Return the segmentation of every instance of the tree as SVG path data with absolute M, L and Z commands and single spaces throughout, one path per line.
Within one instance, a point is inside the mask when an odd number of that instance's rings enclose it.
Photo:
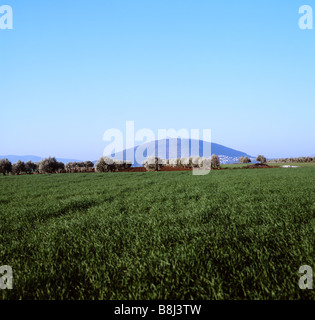
M 131 167 L 132 163 L 130 162 L 118 160 L 114 160 L 114 166 L 116 171 L 122 170 L 123 169 L 127 169 Z
M 251 159 L 247 156 L 243 157 L 242 155 L 239 159 L 239 162 L 242 163 L 250 163 L 251 161 Z
M 31 161 L 29 161 L 25 163 L 25 172 L 29 174 L 33 173 L 37 170 L 38 166 L 37 164 Z
M 26 171 L 25 163 L 22 161 L 18 160 L 15 164 L 12 165 L 12 171 L 13 173 L 18 175 L 23 172 L 27 172 Z
M 199 167 L 200 157 L 201 156 L 195 156 L 191 158 L 192 167 L 194 168 L 198 168 Z
M 214 154 L 211 156 L 211 166 L 215 168 L 220 167 L 220 161 L 218 156 Z
M 190 168 L 192 166 L 191 159 L 192 158 L 186 157 L 182 157 L 180 160 L 180 166 L 181 166 L 185 168 Z
M 251 163 L 251 159 L 250 158 L 246 156 L 244 159 L 244 163 Z
M 114 171 L 115 167 L 114 162 L 114 160 L 108 157 L 101 157 L 97 162 L 95 166 L 96 172 L 105 172 Z
M 84 168 L 85 167 L 85 163 L 83 162 L 78 162 L 77 165 L 78 168 Z
M 89 161 L 85 161 L 84 164 L 85 167 L 88 171 L 88 168 L 93 168 L 94 166 L 93 162 Z
M 63 162 L 58 162 L 57 160 L 56 171 L 60 173 L 61 172 L 65 169 L 65 166 Z
M 143 164 L 147 171 L 160 171 L 160 170 L 162 166 L 162 160 L 160 158 L 153 156 L 149 156 L 143 163 Z
M 169 159 L 169 166 L 172 167 L 179 167 L 181 164 L 181 159 L 180 159 L 174 158 L 176 159 Z M 154 161 L 156 160 L 153 160 L 154 158 L 155 157 L 151 158 L 151 162 L 152 160 Z
M 73 163 L 72 161 L 72 169 L 76 169 L 78 167 L 78 163 L 74 161 Z
M 65 168 L 69 173 L 73 167 L 72 162 L 69 162 L 65 164 Z
M 95 165 L 95 171 L 98 172 L 106 172 L 119 171 L 123 169 L 127 169 L 131 167 L 132 165 L 132 163 L 127 161 L 117 160 L 110 158 L 105 156 L 100 158 Z M 92 162 L 91 161 L 87 161 L 89 162 L 89 166 L 92 167 L 94 166 Z
M 12 171 L 12 166 L 11 162 L 7 159 L 1 159 L 0 162 L 0 173 L 3 173 L 1 174 L 6 175 L 6 173 L 8 173 Z
M 243 160 L 243 163 L 251 163 L 251 159 L 249 157 L 245 156 Z
M 132 166 L 132 162 L 128 161 L 125 161 L 124 164 L 124 168 L 127 169 L 131 167 Z
M 49 157 L 44 159 L 39 162 L 38 167 L 40 173 L 54 173 L 58 171 L 58 170 L 62 170 L 64 169 L 64 165 L 62 162 L 58 162 L 55 157 Z
M 256 159 L 256 161 L 258 161 L 262 164 L 266 163 L 267 162 L 266 158 L 262 155 L 258 155 Z
M 211 158 L 201 157 L 199 159 L 198 166 L 200 169 L 205 170 L 209 170 L 213 167 L 212 163 L 212 159 Z

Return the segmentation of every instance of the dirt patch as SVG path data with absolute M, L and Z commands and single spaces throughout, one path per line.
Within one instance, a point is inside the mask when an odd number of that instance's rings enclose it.
M 176 167 L 162 167 L 160 171 L 192 171 L 192 168 Z
M 270 166 L 266 164 L 256 163 L 257 164 L 249 165 L 246 167 L 243 168 L 277 168 L 277 166 Z
M 119 172 L 146 172 L 146 169 L 143 167 L 130 167 L 132 168 L 124 169 L 119 170 Z

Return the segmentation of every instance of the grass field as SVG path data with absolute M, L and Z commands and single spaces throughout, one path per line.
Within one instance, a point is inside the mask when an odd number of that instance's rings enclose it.
M 271 162 L 266 164 L 269 166 L 281 166 L 288 165 L 302 167 L 314 167 L 315 169 L 315 162 L 301 163 L 273 163 Z M 246 164 L 238 163 L 235 163 L 231 164 L 225 164 L 220 167 L 227 168 L 234 168 L 234 169 L 238 168 L 247 167 L 248 165 L 252 165 L 253 163 Z
M 9 265 L 13 268 L 14 284 L 13 290 L 0 290 L 0 299 L 207 299 L 315 299 L 314 290 L 301 290 L 298 285 L 299 277 L 298 270 L 301 265 L 310 265 L 315 271 L 315 166 L 295 169 L 281 169 L 217 170 L 206 176 L 194 176 L 188 172 L 107 173 L 13 176 L 0 177 L 0 265 Z

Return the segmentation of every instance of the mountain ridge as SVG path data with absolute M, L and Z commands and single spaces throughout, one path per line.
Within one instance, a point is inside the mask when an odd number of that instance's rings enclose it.
M 107 155 L 118 160 L 133 161 L 127 155 L 133 155 L 136 160 L 133 164 L 133 166 L 142 166 L 142 162 L 149 156 L 153 155 L 158 156 L 163 159 L 176 158 L 194 156 L 204 156 L 204 146 L 207 150 L 211 150 L 211 154 L 215 154 L 218 155 L 222 164 L 237 162 L 239 157 L 246 156 L 253 159 L 253 157 L 244 152 L 237 150 L 215 143 L 204 142 L 203 140 L 183 139 L 177 138 L 179 139 L 167 139 L 157 140 L 138 145 L 133 148 L 125 149 L 123 151 L 117 152 L 115 156 L 113 154 Z M 0 159 L 7 158 L 10 162 L 14 163 L 20 160 L 25 162 L 29 161 L 38 162 L 45 158 L 40 156 L 30 155 L 21 156 L 17 155 L 0 155 Z M 56 157 L 57 161 L 60 161 L 64 163 L 71 162 L 81 162 L 86 160 L 84 160 L 61 158 Z M 192 147 L 193 143 L 199 144 L 199 154 L 194 154 L 192 151 Z M 170 146 L 176 146 L 176 153 L 172 150 L 170 150 Z M 92 163 L 97 163 L 95 159 Z M 163 150 L 159 152 L 159 148 Z M 166 149 L 166 153 L 162 152 Z M 181 151 L 182 144 L 183 146 Z
M 185 139 L 175 138 L 168 138 L 170 139 L 155 140 L 118 152 L 115 154 L 107 154 L 106 156 L 120 160 L 128 161 L 132 161 L 134 166 L 141 166 L 143 161 L 149 156 L 157 156 L 163 159 L 177 158 L 195 156 L 204 156 L 208 157 L 212 154 L 218 155 L 222 164 L 237 162 L 239 157 L 246 156 L 253 159 L 253 157 L 244 152 L 237 150 L 215 143 L 206 142 L 202 140 Z M 198 154 L 192 152 L 192 145 L 195 145 L 199 143 L 199 150 Z M 176 146 L 176 153 L 174 150 L 170 150 L 170 145 Z M 204 155 L 204 146 L 208 152 L 211 150 L 210 154 Z M 133 154 L 134 159 L 131 158 Z

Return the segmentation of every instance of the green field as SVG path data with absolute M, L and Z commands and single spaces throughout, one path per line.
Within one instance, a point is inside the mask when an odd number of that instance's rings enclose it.
M 315 169 L 315 162 L 301 163 L 273 163 L 271 162 L 266 164 L 269 166 L 283 166 L 288 165 L 302 167 L 314 167 Z M 220 167 L 225 168 L 244 168 L 248 166 L 248 165 L 252 165 L 253 163 L 246 164 L 240 163 L 234 163 L 232 164 L 224 164 Z
M 0 290 L 0 299 L 215 299 L 315 299 L 314 290 L 301 290 L 298 285 L 299 277 L 298 270 L 301 265 L 310 265 L 315 271 L 315 166 L 295 169 L 270 169 L 224 170 L 212 171 L 208 176 L 192 176 L 191 172 L 105 173 L 8 176 L 0 176 L 0 265 L 9 265 L 13 268 L 14 284 L 13 290 Z

